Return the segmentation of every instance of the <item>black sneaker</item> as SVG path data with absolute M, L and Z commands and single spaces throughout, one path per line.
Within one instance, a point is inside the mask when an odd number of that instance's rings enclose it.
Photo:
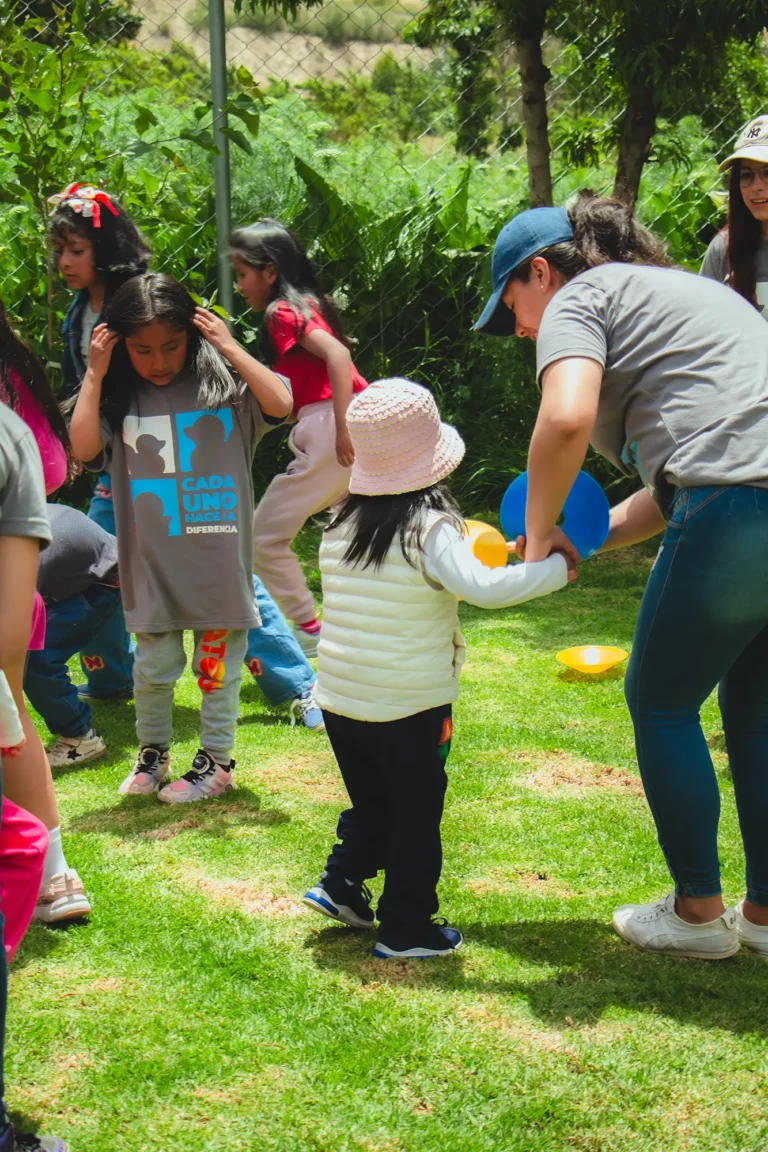
M 318 884 L 304 894 L 303 900 L 306 905 L 328 917 L 355 928 L 364 929 L 372 927 L 374 922 L 374 914 L 370 906 L 372 895 L 365 883 L 356 884 L 340 877 L 334 878 L 324 874 Z
M 390 929 L 380 928 L 377 941 L 372 951 L 372 955 L 378 958 L 421 959 L 448 955 L 462 945 L 462 937 L 458 929 L 448 926 L 444 920 L 431 922 L 420 928 L 402 927 Z

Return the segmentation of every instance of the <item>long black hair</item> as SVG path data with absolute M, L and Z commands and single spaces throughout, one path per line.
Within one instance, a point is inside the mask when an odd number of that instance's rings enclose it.
M 95 269 L 106 285 L 108 295 L 113 292 L 128 279 L 146 273 L 150 262 L 150 251 L 147 243 L 132 220 L 118 202 L 110 197 L 111 206 L 118 212 L 116 216 L 103 205 L 99 214 L 99 228 L 94 225 L 94 217 L 86 217 L 76 211 L 66 202 L 59 205 L 49 220 L 48 234 L 51 241 L 57 240 L 65 242 L 74 235 L 90 242 L 93 247 Z
M 153 273 L 131 278 L 119 288 L 105 309 L 105 321 L 110 329 L 123 337 L 133 335 L 137 330 L 153 323 L 161 324 L 187 333 L 187 355 L 185 367 L 199 378 L 198 398 L 202 408 L 214 410 L 237 398 L 238 390 L 235 380 L 221 356 L 202 335 L 193 322 L 196 304 L 189 292 L 176 279 L 164 274 Z M 120 341 L 113 350 L 109 369 L 103 380 L 101 408 L 112 430 L 117 431 L 121 428 L 137 387 L 143 378 L 133 368 L 124 342 Z
M 589 190 L 583 190 L 567 212 L 573 231 L 573 238 L 536 253 L 512 271 L 512 278 L 526 282 L 530 277 L 532 259 L 543 257 L 568 280 L 589 269 L 608 263 L 620 263 L 670 267 L 674 266 L 660 240 L 638 222 L 631 208 L 617 199 L 597 196 Z
M 752 304 L 756 306 L 756 257 L 762 234 L 762 223 L 754 217 L 746 205 L 740 185 L 741 162 L 737 159 L 730 168 L 729 179 L 728 222 L 724 230 L 725 234 L 730 286 Z
M 355 566 L 380 568 L 394 540 L 398 538 L 403 556 L 411 566 L 416 567 L 414 556 L 422 546 L 425 528 L 425 513 L 432 511 L 441 513 L 463 533 L 464 523 L 458 508 L 446 486 L 440 483 L 420 490 L 393 495 L 368 496 L 349 493 L 326 530 L 330 531 L 350 522 L 352 529 L 352 537 L 344 555 L 344 562 Z
M 299 238 L 289 229 L 277 220 L 265 218 L 251 225 L 235 230 L 230 236 L 230 254 L 249 266 L 261 270 L 272 264 L 277 274 L 260 334 L 261 350 L 270 364 L 275 362 L 278 352 L 271 338 L 269 319 L 280 301 L 286 303 L 296 313 L 297 337 L 301 338 L 314 310 L 319 311 L 339 341 L 348 344 L 337 309 L 332 299 L 323 292 L 316 273 Z
M 73 459 L 67 426 L 52 389 L 42 362 L 17 334 L 11 325 L 3 302 L 0 299 L 0 399 L 13 409 L 18 410 L 19 400 L 12 373 L 14 372 L 24 381 L 37 404 L 45 416 L 54 434 L 61 444 L 67 456 L 68 467 L 67 480 L 72 480 L 76 472 L 76 465 Z

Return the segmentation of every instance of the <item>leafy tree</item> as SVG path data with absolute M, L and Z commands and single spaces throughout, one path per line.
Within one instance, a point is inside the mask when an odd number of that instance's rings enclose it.
M 144 19 L 135 12 L 129 0 L 87 0 L 86 4 L 78 0 L 25 0 L 14 7 L 18 18 L 35 22 L 29 29 L 32 35 L 50 43 L 55 36 L 62 35 L 63 26 L 73 26 L 91 41 L 106 41 L 114 44 L 122 40 L 135 39 Z

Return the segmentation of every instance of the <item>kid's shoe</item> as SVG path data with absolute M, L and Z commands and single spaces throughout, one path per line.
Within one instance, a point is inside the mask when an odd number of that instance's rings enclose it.
M 736 909 L 728 909 L 715 920 L 701 924 L 693 924 L 681 919 L 675 911 L 675 894 L 671 893 L 661 901 L 646 905 L 625 904 L 615 911 L 612 919 L 613 927 L 622 938 L 642 951 L 670 954 L 693 959 L 721 960 L 733 956 L 739 949 Z
M 45 751 L 51 768 L 74 766 L 103 757 L 107 754 L 107 748 L 100 734 L 92 728 L 83 736 L 70 737 L 60 736 L 54 744 Z
M 743 900 L 735 907 L 737 932 L 741 944 L 760 955 L 768 961 L 768 926 L 757 925 L 746 919 L 743 914 Z
M 373 957 L 388 959 L 422 959 L 447 955 L 460 947 L 463 941 L 462 936 L 458 929 L 447 926 L 446 921 L 432 921 L 420 929 L 406 928 L 396 928 L 391 930 L 380 928 L 378 938 L 372 952 Z
M 133 698 L 134 691 L 132 686 L 109 693 L 102 693 L 94 692 L 88 683 L 84 683 L 75 686 L 79 698 L 83 700 L 112 701 L 118 701 Z
M 298 624 L 294 623 L 292 626 L 292 631 L 294 636 L 306 657 L 312 658 L 317 656 L 317 648 L 321 633 L 319 628 L 315 631 L 309 632 Z
M 134 766 L 121 784 L 118 790 L 120 795 L 149 795 L 160 789 L 167 780 L 170 761 L 170 753 L 168 749 L 146 744 L 141 746 Z
M 303 901 L 307 906 L 330 918 L 358 929 L 372 928 L 374 921 L 374 914 L 370 906 L 372 895 L 365 883 L 358 884 L 342 878 L 333 878 L 324 873 L 319 883 L 304 894 Z
M 314 697 L 313 689 L 309 689 L 301 695 L 294 698 L 291 704 L 291 727 L 298 725 L 303 726 L 311 731 L 322 732 L 326 730 L 322 712 Z
M 193 761 L 191 770 L 172 783 L 165 786 L 158 794 L 159 801 L 172 804 L 186 803 L 213 798 L 235 788 L 233 773 L 236 761 L 232 760 L 226 768 L 218 764 L 210 754 L 203 749 L 199 749 Z
M 31 1134 L 20 1133 L 12 1129 L 8 1129 L 7 1142 L 0 1143 L 0 1152 L 68 1152 L 68 1145 L 55 1136 L 38 1136 Z
M 86 917 L 91 913 L 91 906 L 85 894 L 83 884 L 77 872 L 73 868 L 57 875 L 42 883 L 33 915 L 34 920 L 50 924 Z

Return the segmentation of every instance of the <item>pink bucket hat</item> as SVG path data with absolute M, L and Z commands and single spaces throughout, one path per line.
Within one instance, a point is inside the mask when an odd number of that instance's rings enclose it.
M 441 422 L 435 399 L 427 389 L 406 379 L 395 378 L 375 381 L 354 398 L 347 411 L 347 422 L 355 453 L 349 488 L 351 493 L 371 496 L 400 494 L 426 488 L 444 479 L 459 465 L 465 453 L 464 443 L 455 428 Z

